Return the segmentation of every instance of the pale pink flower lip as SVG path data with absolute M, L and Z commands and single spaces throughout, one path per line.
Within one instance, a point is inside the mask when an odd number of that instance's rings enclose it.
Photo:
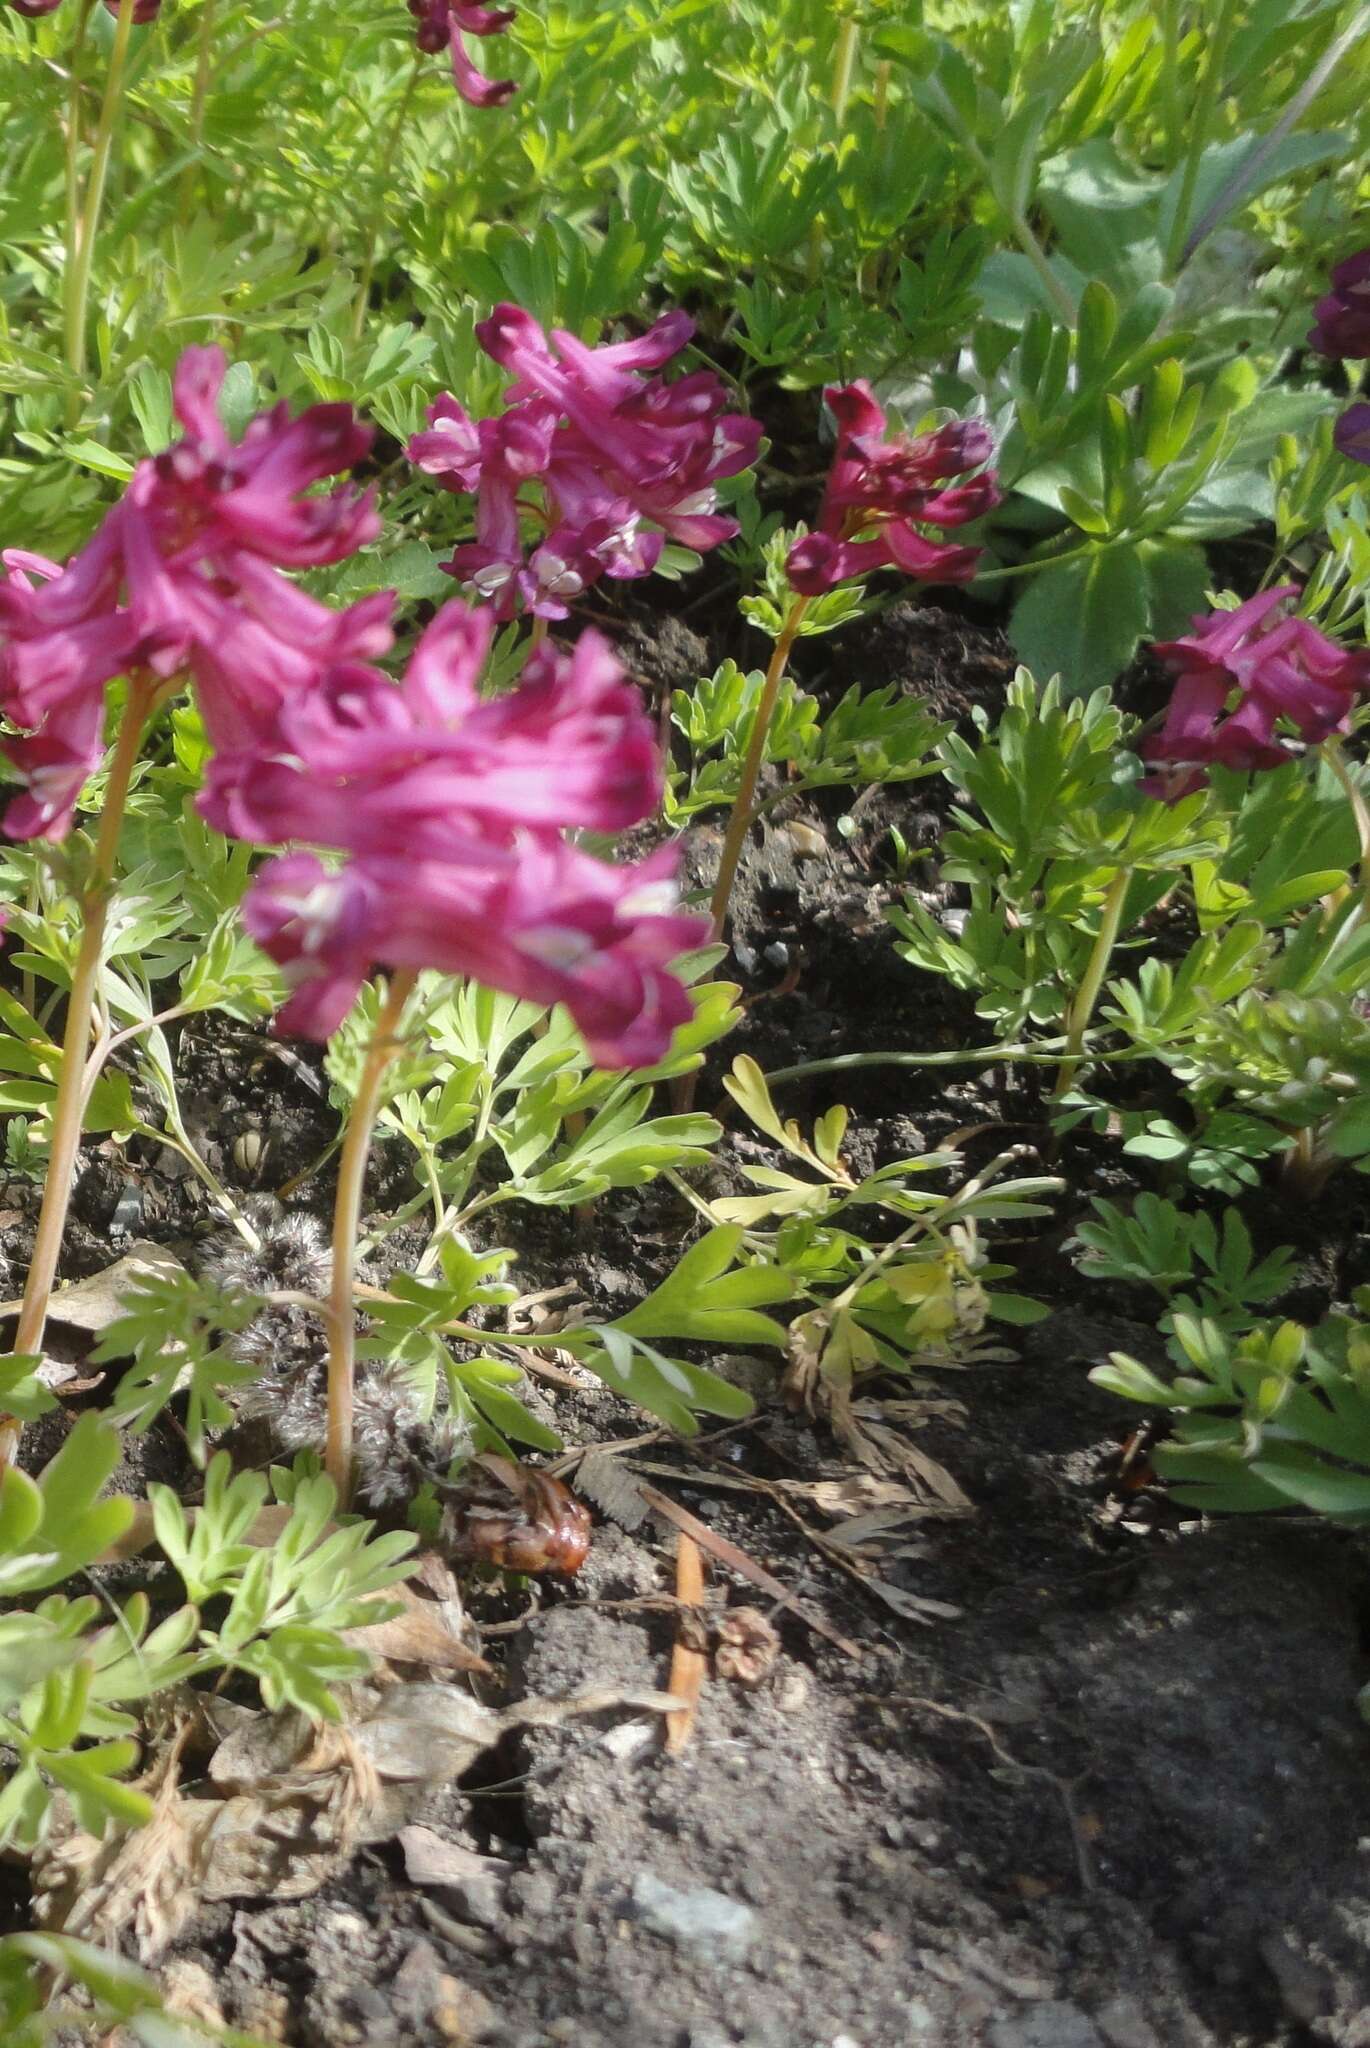
M 428 408 L 429 427 L 410 440 L 409 458 L 448 490 L 476 495 L 476 538 L 458 547 L 446 566 L 472 596 L 506 621 L 523 608 L 545 618 L 565 618 L 575 600 L 602 578 L 627 579 L 651 574 L 669 540 L 698 551 L 710 550 L 736 535 L 738 522 L 718 510 L 717 485 L 754 463 L 761 439 L 760 422 L 727 411 L 727 389 L 712 371 L 693 372 L 669 384 L 656 373 L 688 343 L 695 323 L 682 310 L 668 312 L 640 337 L 591 347 L 561 328 L 549 333 L 522 307 L 501 303 L 475 330 L 484 350 L 514 376 L 502 415 L 476 423 L 448 393 Z M 524 488 L 540 491 L 544 533 L 525 546 L 521 516 L 533 511 Z

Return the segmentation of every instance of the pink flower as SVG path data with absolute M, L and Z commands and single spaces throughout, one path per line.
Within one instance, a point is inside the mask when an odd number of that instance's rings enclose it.
M 759 422 L 727 412 L 725 387 L 711 372 L 694 373 L 669 384 L 653 374 L 685 345 L 694 325 L 682 311 L 666 315 L 641 337 L 592 349 L 561 329 L 548 336 L 529 313 L 506 303 L 476 328 L 485 352 L 515 375 L 505 413 L 477 424 L 446 393 L 429 409 L 429 429 L 410 441 L 410 458 L 450 490 L 477 494 L 477 538 L 456 550 L 447 568 L 504 620 L 522 605 L 543 617 L 564 618 L 572 601 L 601 577 L 632 578 L 651 573 L 668 538 L 695 549 L 710 549 L 737 533 L 736 522 L 717 512 L 717 484 L 754 461 L 761 433 Z M 541 523 L 544 535 L 525 558 L 521 515 Z M 519 493 L 535 487 L 536 502 Z
M 449 49 L 456 90 L 469 104 L 481 108 L 502 105 L 516 91 L 513 79 L 495 80 L 486 76 L 473 64 L 465 48 L 463 34 L 485 37 L 503 32 L 515 18 L 515 9 L 491 9 L 467 0 L 408 0 L 409 11 L 417 18 L 416 39 L 418 49 L 431 55 Z
M 1365 248 L 1345 259 L 1331 272 L 1331 291 L 1318 301 L 1315 310 L 1315 325 L 1307 337 L 1309 347 L 1330 357 L 1347 358 L 1370 358 L 1370 248 Z
M 372 438 L 345 406 L 315 406 L 293 421 L 283 404 L 252 421 L 239 444 L 231 443 L 216 410 L 226 362 L 220 350 L 191 348 L 180 357 L 172 395 L 187 437 L 137 469 L 127 491 L 88 543 L 63 568 L 20 550 L 7 552 L 0 590 L 0 710 L 29 735 L 4 747 L 29 782 L 29 796 L 10 807 L 4 829 L 17 836 L 62 836 L 82 780 L 99 761 L 104 687 L 115 676 L 138 669 L 167 681 L 189 668 L 213 745 L 241 747 L 270 726 L 280 705 L 334 662 L 379 654 L 389 646 L 391 595 L 384 592 L 336 614 L 287 582 L 278 569 L 335 562 L 376 536 L 380 526 L 371 496 L 345 486 L 322 496 L 303 496 L 319 480 L 361 459 Z
M 708 921 L 679 911 L 673 886 L 674 850 L 666 847 L 636 867 L 614 867 L 556 839 L 529 836 L 504 849 L 483 848 L 466 857 L 431 860 L 381 855 L 359 858 L 332 873 L 308 853 L 285 854 L 261 869 L 243 905 L 250 935 L 284 970 L 292 992 L 278 1019 L 279 1028 L 323 1039 L 339 1026 L 375 965 L 463 974 L 530 1001 L 566 1004 L 598 1065 L 648 1065 L 664 1055 L 674 1030 L 691 1015 L 691 1000 L 669 963 L 707 937 Z
M 980 518 L 1001 500 L 994 472 L 982 468 L 994 451 L 989 429 L 980 421 L 956 420 L 923 435 L 886 437 L 886 416 L 866 381 L 858 380 L 847 386 L 826 388 L 824 396 L 837 426 L 837 442 L 816 530 L 796 541 L 787 558 L 787 575 L 794 591 L 814 596 L 856 576 L 891 566 L 926 583 L 961 583 L 973 579 L 981 549 L 929 539 L 918 527 L 953 528 Z M 967 480 L 952 488 L 941 488 L 957 476 Z
M 482 701 L 476 687 L 494 628 L 493 614 L 454 603 L 440 612 L 421 638 L 399 687 L 376 670 L 352 665 L 333 668 L 315 688 L 283 703 L 271 743 L 214 758 L 200 805 L 209 822 L 235 836 L 269 844 L 303 841 L 366 855 L 478 858 L 483 845 L 509 846 L 520 833 L 577 828 L 616 834 L 653 813 L 661 798 L 661 768 L 653 727 L 606 641 L 587 631 L 569 656 L 545 645 L 531 656 L 514 691 Z
M 1203 786 L 1205 768 L 1215 763 L 1241 772 L 1276 767 L 1290 757 L 1277 735 L 1277 721 L 1285 718 L 1307 744 L 1317 744 L 1344 727 L 1358 695 L 1370 686 L 1370 653 L 1345 650 L 1307 621 L 1288 614 L 1287 606 L 1299 597 L 1298 586 L 1288 585 L 1263 592 L 1233 610 L 1196 616 L 1191 634 L 1154 648 L 1179 677 L 1163 729 L 1142 746 L 1143 757 L 1158 769 L 1141 784 L 1146 792 L 1171 802 Z

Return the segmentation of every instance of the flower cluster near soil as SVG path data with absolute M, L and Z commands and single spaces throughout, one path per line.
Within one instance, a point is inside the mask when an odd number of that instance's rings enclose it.
M 593 2048 L 1368 2048 L 1370 1089 L 1370 17 L 1350 0 L 805 1 L 255 6 L 255 0 L 14 0 L 0 14 L 6 128 L 0 326 L 0 1254 L 7 1350 L 0 1357 L 0 2028 L 5 2044 Z

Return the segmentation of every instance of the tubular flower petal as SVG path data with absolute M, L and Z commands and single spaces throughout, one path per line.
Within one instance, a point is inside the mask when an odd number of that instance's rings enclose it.
M 465 974 L 531 1001 L 566 1004 L 601 1065 L 645 1064 L 660 1058 L 692 1004 L 670 963 L 707 936 L 708 921 L 679 910 L 669 846 L 635 867 L 612 867 L 565 840 L 567 827 L 615 832 L 655 812 L 661 795 L 661 764 L 652 723 L 607 642 L 588 631 L 569 655 L 545 644 L 530 656 L 518 687 L 494 699 L 480 697 L 477 682 L 495 630 L 493 612 L 452 603 L 428 626 L 399 685 L 361 663 L 343 663 L 281 706 L 271 735 L 212 761 L 200 807 L 209 820 L 235 836 L 278 844 L 306 842 L 347 857 L 329 868 L 313 852 L 289 851 L 260 871 L 244 903 L 247 928 L 284 970 L 290 991 L 279 1027 L 322 1038 L 337 1028 L 376 965 Z
M 390 593 L 381 593 L 336 614 L 287 582 L 279 569 L 335 562 L 376 536 L 380 524 L 370 497 L 345 486 L 319 497 L 301 494 L 364 456 L 372 437 L 345 406 L 316 406 L 294 419 L 283 404 L 253 420 L 238 443 L 231 442 L 216 408 L 226 366 L 221 350 L 193 348 L 181 355 L 172 396 L 186 438 L 137 468 L 126 492 L 88 543 L 63 568 L 23 551 L 8 551 L 0 587 L 0 710 L 28 735 L 4 748 L 29 781 L 31 801 L 11 806 L 5 828 L 14 834 L 62 835 L 80 786 L 77 755 L 90 767 L 98 761 L 104 685 L 131 668 L 168 680 L 184 668 L 192 674 L 212 745 L 240 747 L 271 727 L 285 698 L 312 685 L 326 665 L 381 653 L 390 645 Z
M 280 1028 L 320 1039 L 338 1027 L 375 965 L 463 974 L 530 1001 L 566 1004 L 598 1064 L 608 1067 L 649 1064 L 663 1056 L 675 1029 L 691 1015 L 690 999 L 669 964 L 707 935 L 707 920 L 680 912 L 674 899 L 674 851 L 666 847 L 636 867 L 613 867 L 559 840 L 531 836 L 507 849 L 485 849 L 479 858 L 426 860 L 381 855 L 359 858 L 332 873 L 312 854 L 287 854 L 262 868 L 244 902 L 244 918 L 251 935 L 284 970 L 291 993 L 277 1020 Z
M 1359 359 L 1370 357 L 1370 247 L 1359 251 L 1335 266 L 1331 274 L 1331 291 L 1318 301 L 1315 310 L 1315 325 L 1307 337 L 1310 348 L 1331 357 Z
M 795 542 L 786 561 L 791 588 L 803 595 L 817 595 L 855 576 L 892 566 L 926 583 L 964 583 L 974 578 L 981 550 L 930 539 L 919 527 L 954 528 L 982 517 L 1001 500 L 995 473 L 982 467 L 993 456 L 993 439 L 983 422 L 959 419 L 923 435 L 887 437 L 886 415 L 864 379 L 825 390 L 824 396 L 837 428 L 836 445 L 816 530 Z M 966 479 L 950 488 L 939 488 L 959 477 Z
M 504 414 L 477 423 L 446 393 L 428 409 L 429 428 L 410 440 L 409 458 L 445 488 L 477 497 L 476 538 L 458 547 L 446 567 L 503 621 L 523 607 L 545 618 L 565 618 L 570 604 L 601 577 L 635 578 L 652 572 L 668 538 L 698 550 L 709 550 L 737 534 L 737 522 L 717 512 L 717 483 L 754 462 L 762 433 L 759 422 L 726 411 L 726 389 L 711 371 L 692 373 L 669 384 L 655 373 L 689 341 L 694 323 L 681 311 L 669 312 L 641 337 L 591 348 L 563 329 L 548 333 L 522 308 L 502 303 L 475 330 L 487 354 L 513 374 Z M 526 561 L 520 531 L 520 488 L 530 484 L 542 492 L 544 534 Z
M 1141 785 L 1149 793 L 1170 802 L 1201 787 L 1212 763 L 1243 771 L 1277 767 L 1291 756 L 1276 732 L 1279 719 L 1287 720 L 1306 744 L 1317 744 L 1344 727 L 1358 696 L 1370 686 L 1370 652 L 1345 650 L 1307 621 L 1290 615 L 1287 607 L 1300 596 L 1297 585 L 1285 585 L 1259 594 L 1233 610 L 1195 616 L 1191 633 L 1153 649 L 1177 674 L 1176 688 L 1162 730 L 1142 745 L 1143 756 L 1156 770 Z
M 456 91 L 469 104 L 482 108 L 503 105 L 517 89 L 514 79 L 489 79 L 471 60 L 463 39 L 466 34 L 484 38 L 504 32 L 515 19 L 515 9 L 493 9 L 465 0 L 408 0 L 409 10 L 416 18 L 416 42 L 419 50 L 433 55 L 448 49 Z
M 661 795 L 660 759 L 651 722 L 606 642 L 588 631 L 569 656 L 547 646 L 532 654 L 518 688 L 495 699 L 479 700 L 475 685 L 493 632 L 493 615 L 452 603 L 428 627 L 399 687 L 376 670 L 350 664 L 330 670 L 316 689 L 284 703 L 270 744 L 218 755 L 211 764 L 200 806 L 211 823 L 236 836 L 271 844 L 304 841 L 358 854 L 439 858 L 450 845 L 464 859 L 471 845 L 510 846 L 521 833 L 577 828 L 616 834 L 654 812 Z

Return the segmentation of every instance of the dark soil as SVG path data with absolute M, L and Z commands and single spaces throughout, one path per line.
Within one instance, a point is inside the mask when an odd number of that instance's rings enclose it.
M 204 1910 L 162 1963 L 174 1999 L 296 2048 L 481 2042 L 500 2048 L 1101 2048 L 1370 2048 L 1370 1735 L 1355 1705 L 1369 1674 L 1370 1556 L 1364 1538 L 1293 1517 L 1201 1526 L 1122 1474 L 1121 1448 L 1138 1417 L 1088 1384 L 1087 1370 L 1118 1348 L 1158 1357 L 1153 1308 L 1126 1291 L 1080 1280 L 1062 1246 L 1089 1193 L 1130 1183 L 1101 1139 L 1056 1162 L 1073 1189 L 1040 1239 L 1005 1251 L 1053 1315 L 1011 1339 L 1014 1353 L 922 1384 L 961 1413 L 892 1417 L 965 1488 L 970 1509 L 911 1522 L 878 1565 L 891 1599 L 831 1558 L 832 1524 L 800 1490 L 786 1516 L 767 1486 L 851 1480 L 860 1468 L 826 1429 L 785 1409 L 769 1366 L 750 1370 L 756 1418 L 692 1445 L 642 1446 L 657 1486 L 772 1573 L 845 1650 L 735 1574 L 714 1570 L 710 1607 L 763 1607 L 780 1633 L 780 1657 L 756 1689 L 711 1676 L 688 1747 L 665 1756 L 655 1720 L 625 1711 L 511 1738 L 463 1784 L 435 1788 L 417 1820 L 486 1860 L 479 1883 L 417 1884 L 396 1841 L 374 1843 L 314 1897 L 247 1897 Z M 984 1035 L 960 997 L 898 961 L 883 914 L 897 887 L 886 857 L 891 821 L 911 846 L 933 846 L 946 798 L 930 780 L 863 798 L 850 839 L 834 830 L 851 794 L 774 806 L 751 848 L 737 904 L 736 958 L 749 1003 L 739 1049 L 771 1068 L 835 1052 L 956 1048 Z M 486 1644 L 501 1673 L 490 1699 L 665 1686 L 676 1622 L 648 1599 L 674 1588 L 673 1539 L 665 1523 L 627 1531 L 603 1519 L 582 1575 Z M 184 1039 L 188 1119 L 216 1169 L 238 1186 L 278 1187 L 318 1158 L 335 1126 L 315 1069 L 219 1022 Z M 960 1068 L 924 1076 L 879 1067 L 785 1091 L 787 1112 L 849 1102 L 861 1163 L 896 1157 L 957 1132 L 973 1165 L 1010 1142 L 1044 1143 L 1032 1080 Z M 999 702 L 1013 667 L 1003 640 L 970 619 L 904 605 L 807 655 L 810 687 L 898 681 L 950 718 Z M 561 1214 L 532 1216 L 520 1270 L 529 1288 L 574 1278 L 590 1298 L 620 1308 L 667 1267 L 691 1225 L 675 1198 L 646 1191 L 602 1201 L 589 1237 Z M 210 1216 L 169 1153 L 89 1161 L 68 1273 L 95 1270 L 128 1232 L 191 1246 Z M 1252 1227 L 1304 1255 L 1303 1290 L 1319 1303 L 1367 1275 L 1365 1216 L 1337 1187 L 1316 1210 L 1254 1212 Z M 609 1396 L 542 1387 L 537 1393 L 572 1447 L 641 1433 L 641 1418 Z M 637 662 L 663 689 L 696 674 L 700 645 L 639 632 Z M 30 1192 L 12 1185 L 1 1239 L 21 1270 Z M 383 1157 L 369 1196 L 378 1210 L 406 1192 Z M 250 1174 L 234 1158 L 245 1129 L 267 1141 Z M 321 1209 L 330 1185 L 325 1167 L 298 1197 Z M 488 1591 L 476 1603 L 494 1621 L 520 1611 Z M 699 1089 L 703 1107 L 720 1096 L 716 1063 Z M 909 1387 L 882 1382 L 876 1401 L 908 1400 Z

